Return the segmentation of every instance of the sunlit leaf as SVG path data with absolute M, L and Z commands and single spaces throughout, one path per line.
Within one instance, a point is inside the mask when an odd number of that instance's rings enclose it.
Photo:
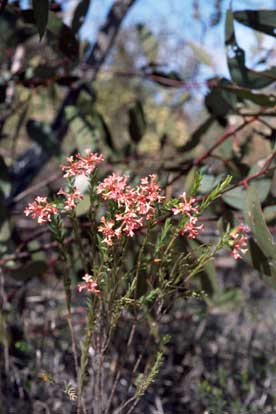
M 263 88 L 267 86 L 276 81 L 276 67 L 272 67 L 267 70 L 261 71 L 255 71 L 246 67 L 245 60 L 245 54 L 244 49 L 240 48 L 236 40 L 235 31 L 234 33 L 233 13 L 231 10 L 228 10 L 226 15 L 225 34 L 225 43 L 227 50 L 227 57 L 228 65 L 232 80 L 240 86 L 252 89 L 258 89 Z
M 240 23 L 249 27 L 253 29 L 274 37 L 276 37 L 276 10 L 244 10 L 240 11 L 236 11 L 233 13 L 234 19 Z
M 213 61 L 212 57 L 207 50 L 200 45 L 192 41 L 188 41 L 187 43 L 188 47 L 189 45 L 193 51 L 195 56 L 199 61 L 202 64 L 204 64 L 208 66 L 212 66 Z

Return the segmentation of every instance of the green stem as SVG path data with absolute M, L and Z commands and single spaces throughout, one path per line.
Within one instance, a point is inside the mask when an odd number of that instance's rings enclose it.
M 87 258 L 85 254 L 85 249 L 80 229 L 79 222 L 76 215 L 76 212 L 73 210 L 70 214 L 70 218 L 73 228 L 73 230 L 75 238 L 79 253 L 85 272 L 86 273 L 88 273 L 88 267 Z
M 79 400 L 81 400 L 82 395 L 83 391 L 85 376 L 85 372 L 87 365 L 88 361 L 89 347 L 91 343 L 95 321 L 95 313 L 93 308 L 92 299 L 93 298 L 90 298 L 88 306 L 88 312 L 87 317 L 88 317 L 86 326 L 86 330 L 84 339 L 82 347 L 81 355 L 80 368 L 78 378 L 78 390 Z
M 61 217 L 57 215 L 53 217 L 50 228 L 54 235 L 54 236 L 58 243 L 59 254 L 64 265 L 63 274 L 63 282 L 65 294 L 66 304 L 67 309 L 68 313 L 67 321 L 72 343 L 72 351 L 73 351 L 76 374 L 78 376 L 78 367 L 77 350 L 76 341 L 73 328 L 72 319 L 71 308 L 72 296 L 71 289 L 70 266 L 70 261 L 66 246 L 64 241 L 65 235 L 64 229 L 62 224 Z

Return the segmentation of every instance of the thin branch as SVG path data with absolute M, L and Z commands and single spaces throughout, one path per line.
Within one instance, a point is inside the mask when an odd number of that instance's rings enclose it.
M 248 125 L 252 123 L 257 120 L 260 114 L 256 115 L 250 119 L 246 120 L 239 126 L 234 129 L 225 132 L 208 150 L 201 156 L 195 160 L 193 164 L 194 166 L 198 166 L 211 155 L 212 155 L 213 151 L 215 150 L 221 145 L 228 139 L 243 129 Z

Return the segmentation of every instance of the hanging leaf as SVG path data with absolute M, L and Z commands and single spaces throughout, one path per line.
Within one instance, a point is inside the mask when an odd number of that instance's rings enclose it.
M 34 141 L 39 144 L 44 151 L 50 155 L 55 155 L 59 154 L 60 150 L 59 142 L 58 142 L 54 133 L 49 125 L 45 123 L 38 121 L 33 120 L 29 120 L 26 126 L 29 137 Z
M 245 64 L 245 54 L 244 49 L 240 48 L 236 40 L 234 29 L 233 16 L 233 12 L 230 10 L 228 10 L 226 15 L 225 36 L 225 45 L 227 49 L 227 60 L 230 73 L 232 80 L 239 85 L 251 89 L 260 89 L 265 87 L 276 81 L 276 67 L 272 67 L 267 70 L 258 72 L 247 68 Z
M 67 57 L 75 61 L 79 56 L 79 43 L 75 36 L 74 32 L 69 26 L 65 25 L 61 19 L 54 13 L 50 11 L 47 29 L 50 36 L 50 39 L 55 47 L 60 51 Z
M 237 102 L 235 95 L 229 96 L 224 91 L 214 88 L 209 91 L 205 98 L 205 105 L 209 113 L 214 116 L 219 123 L 224 127 L 227 125 L 227 121 L 226 117 L 230 112 L 234 110 Z
M 78 33 L 78 32 L 85 20 L 85 18 L 88 12 L 90 4 L 90 0 L 81 0 L 78 4 L 75 10 L 71 24 L 72 30 L 75 34 Z
M 213 61 L 212 60 L 212 56 L 200 45 L 192 41 L 188 41 L 187 44 L 192 49 L 195 56 L 198 59 L 199 63 L 209 66 L 212 66 Z
M 246 190 L 242 187 L 238 187 L 225 193 L 222 197 L 225 203 L 226 203 L 230 206 L 235 208 L 239 210 L 243 210 L 245 206 L 246 198 Z M 268 196 L 271 185 L 271 180 L 266 178 L 263 178 L 255 183 L 256 189 L 257 189 L 260 202 L 263 202 L 267 197 Z M 251 176 L 250 172 L 248 175 Z
M 111 133 L 105 120 L 102 115 L 99 112 L 95 111 L 94 116 L 96 119 L 98 128 L 100 129 L 100 132 L 104 142 L 111 150 L 116 151 L 116 149 L 114 145 Z
M 256 242 L 267 258 L 276 261 L 276 245 L 274 244 L 272 236 L 266 224 L 265 219 L 263 215 L 257 191 L 255 185 L 250 185 L 250 186 L 247 192 L 247 200 L 245 212 L 247 219 L 249 225 L 253 234 L 254 238 Z
M 232 94 L 237 97 L 243 100 L 248 100 L 260 106 L 265 107 L 274 107 L 276 103 L 276 96 L 271 94 L 263 94 L 255 93 L 248 89 L 235 87 L 236 86 L 218 86 L 218 89 L 224 90 L 225 91 L 231 95 Z
M 245 257 L 245 261 L 255 268 L 259 273 L 262 279 L 270 286 L 276 290 L 276 265 L 265 256 L 263 252 L 253 238 L 248 239 L 248 251 Z
M 249 259 L 252 266 L 262 274 L 264 274 L 268 276 L 271 276 L 271 269 L 267 258 L 264 254 L 263 252 L 253 238 L 249 238 L 248 243 L 248 248 L 247 259 Z
M 190 138 L 187 142 L 187 143 L 180 147 L 177 148 L 178 152 L 184 152 L 189 151 L 198 145 L 200 142 L 201 137 L 206 133 L 213 124 L 215 120 L 214 116 L 209 116 L 192 134 Z
M 138 99 L 133 106 L 129 109 L 128 114 L 129 120 L 128 127 L 130 136 L 132 140 L 135 144 L 138 144 L 142 138 L 145 132 L 146 128 L 146 121 L 145 116 L 141 102 Z
M 243 10 L 241 11 L 237 11 L 233 13 L 235 19 L 240 23 L 253 29 L 274 37 L 276 37 L 276 10 Z
M 36 25 L 39 33 L 40 39 L 42 39 L 46 29 L 48 21 L 49 7 L 49 0 L 32 0 L 32 3 Z
M 47 39 L 53 48 L 62 53 L 67 57 L 72 60 L 78 59 L 79 55 L 79 42 L 76 37 L 74 33 L 70 27 L 63 23 L 62 19 L 58 17 L 55 13 L 50 11 L 48 15 L 47 34 Z M 29 9 L 19 11 L 20 15 L 24 22 L 30 24 L 35 24 L 35 19 L 33 10 Z
M 5 161 L 2 155 L 0 155 L 0 180 L 9 181 L 10 179 L 8 166 L 7 166 Z

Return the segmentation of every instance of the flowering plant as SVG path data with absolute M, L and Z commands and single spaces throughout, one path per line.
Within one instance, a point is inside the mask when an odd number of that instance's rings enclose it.
M 198 174 L 189 195 L 184 193 L 178 198 L 166 199 L 155 175 L 150 175 L 140 179 L 139 183 L 131 184 L 128 176 L 113 173 L 98 183 L 96 167 L 103 161 L 103 156 L 86 150 L 85 154 L 67 158 L 67 164 L 61 167 L 67 183 L 66 188 L 59 190 L 54 200 L 50 201 L 45 197 L 38 197 L 25 208 L 25 215 L 30 215 L 41 224 L 48 223 L 58 244 L 61 259 L 64 265 L 64 285 L 68 315 L 68 322 L 75 362 L 77 407 L 79 413 L 86 412 L 85 391 L 86 375 L 89 359 L 89 351 L 94 350 L 91 362 L 93 379 L 93 410 L 96 414 L 112 412 L 112 400 L 118 384 L 118 378 L 113 379 L 111 395 L 107 398 L 102 383 L 109 378 L 104 362 L 108 349 L 120 320 L 126 318 L 130 321 L 131 327 L 128 343 L 132 340 L 137 324 L 141 321 L 157 321 L 160 317 L 176 299 L 189 295 L 191 279 L 201 272 L 218 251 L 228 247 L 234 259 L 239 259 L 246 251 L 248 228 L 243 223 L 232 229 L 228 226 L 215 244 L 201 242 L 199 246 L 200 254 L 195 257 L 191 248 L 190 241 L 204 235 L 204 225 L 201 219 L 204 212 L 213 201 L 218 198 L 231 181 L 229 176 L 204 198 L 195 197 L 202 178 Z M 87 295 L 87 321 L 82 342 L 77 342 L 72 321 L 72 315 L 74 308 L 72 304 L 72 275 L 76 271 L 72 265 L 72 258 L 66 238 L 71 229 L 78 252 L 78 257 L 73 258 L 73 264 L 80 269 L 84 275 L 76 290 Z M 117 412 L 132 412 L 139 400 L 156 376 L 161 365 L 166 339 L 156 335 L 157 351 L 149 366 L 135 378 L 131 397 L 117 408 Z M 88 222 L 84 228 L 76 213 L 76 206 L 83 200 L 83 195 L 76 186 L 75 178 L 80 175 L 85 175 L 89 180 L 89 204 Z M 135 362 L 135 373 L 138 369 L 139 361 Z M 133 258 L 128 261 L 130 250 Z

